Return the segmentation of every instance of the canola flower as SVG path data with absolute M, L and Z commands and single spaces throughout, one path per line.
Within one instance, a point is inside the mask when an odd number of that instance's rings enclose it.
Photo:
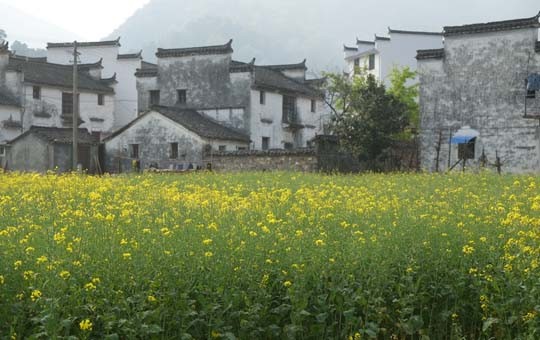
M 347 176 L 307 174 L 267 173 L 111 176 L 95 177 L 72 175 L 0 173 L 0 334 L 12 334 L 16 330 L 18 338 L 46 337 L 117 338 L 173 338 L 181 335 L 187 338 L 338 338 L 342 339 L 446 337 L 451 338 L 534 338 L 540 331 L 538 308 L 540 285 L 540 180 L 537 176 L 453 175 L 404 174 Z M 66 328 L 43 327 L 40 320 L 56 325 L 73 325 Z

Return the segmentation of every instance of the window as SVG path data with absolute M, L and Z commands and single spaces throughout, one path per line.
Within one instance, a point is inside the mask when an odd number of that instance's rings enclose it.
M 361 59 L 357 58 L 355 59 L 354 60 L 354 67 L 357 68 L 360 66 L 360 60 Z
M 0 146 L 0 156 L 5 156 L 5 146 L 1 145 Z
M 288 96 L 284 95 L 283 98 L 283 104 L 282 109 L 283 107 L 282 116 L 282 122 L 285 123 L 290 123 L 295 122 L 296 118 L 296 98 L 291 96 Z
M 177 103 L 180 104 L 186 104 L 187 102 L 187 90 L 183 89 L 179 89 L 181 90 L 177 90 Z
M 72 115 L 73 113 L 73 94 L 71 93 L 62 92 L 62 114 L 65 115 Z
M 41 99 L 41 87 L 37 86 L 33 86 L 33 99 L 39 99 L 37 100 Z
M 475 159 L 475 146 L 476 138 L 473 139 L 467 143 L 458 144 L 458 158 L 461 160 Z
M 170 143 L 170 159 L 178 159 L 179 151 L 179 147 L 178 143 Z
M 160 103 L 160 91 L 158 90 L 151 90 L 150 92 L 149 90 L 150 96 L 150 105 L 159 105 Z
M 261 105 L 265 105 L 266 101 L 266 95 L 265 91 L 260 91 L 260 103 Z
M 375 54 L 371 54 L 370 56 L 369 54 L 369 62 L 368 69 L 370 70 L 374 70 L 375 68 Z
M 129 148 L 130 154 L 130 158 L 137 159 L 139 158 L 139 144 L 130 144 Z
M 317 109 L 317 105 L 316 100 L 311 100 L 311 112 L 314 113 L 315 113 Z
M 532 90 L 528 90 L 527 93 L 526 98 L 531 99 L 537 98 L 536 97 L 536 91 Z
M 293 144 L 288 142 L 284 143 L 284 148 L 287 150 L 292 150 L 293 148 Z
M 104 95 L 102 94 L 98 94 L 98 104 L 99 106 L 103 106 L 104 104 Z
M 268 150 L 270 146 L 270 138 L 268 137 L 262 137 L 262 150 Z
M 221 151 L 226 151 L 226 145 L 219 145 L 218 150 Z
M 237 149 L 239 151 L 245 151 L 248 149 L 245 147 L 238 146 Z

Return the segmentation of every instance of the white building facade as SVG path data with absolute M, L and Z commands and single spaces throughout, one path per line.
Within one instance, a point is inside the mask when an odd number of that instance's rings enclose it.
M 387 37 L 379 36 L 375 35 L 374 41 L 357 40 L 356 46 L 352 47 L 344 46 L 345 68 L 345 72 L 351 76 L 355 74 L 359 69 L 372 75 L 387 86 L 390 86 L 390 74 L 395 67 L 401 68 L 405 67 L 409 67 L 412 71 L 416 71 L 416 51 L 422 49 L 432 49 L 441 48 L 443 44 L 442 39 L 442 33 L 413 31 L 395 30 L 389 28 Z
M 101 62 L 103 67 L 102 74 L 104 78 L 115 78 L 116 82 L 113 86 L 115 94 L 115 107 L 113 125 L 111 129 L 116 130 L 125 125 L 137 117 L 138 112 L 137 103 L 137 94 L 135 73 L 137 69 L 141 68 L 142 62 L 142 52 L 131 54 L 120 54 L 120 37 L 117 40 L 93 42 L 83 42 L 77 43 L 80 63 L 89 64 Z M 72 65 L 74 45 L 73 43 L 48 43 L 47 48 L 47 62 L 68 65 Z

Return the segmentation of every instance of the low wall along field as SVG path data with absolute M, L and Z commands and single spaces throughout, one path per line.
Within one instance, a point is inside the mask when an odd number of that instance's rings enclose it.
M 110 339 L 140 338 L 225 339 L 314 339 L 495 338 L 499 339 L 536 338 L 540 331 L 540 177 L 479 175 L 382 175 L 336 176 L 279 172 L 265 173 L 158 175 L 103 177 L 64 175 L 0 174 L 0 334 L 2 338 L 51 338 L 68 337 Z

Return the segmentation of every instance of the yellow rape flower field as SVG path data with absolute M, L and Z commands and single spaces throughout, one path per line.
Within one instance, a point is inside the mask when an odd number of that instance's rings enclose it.
M 117 176 L 47 175 L 0 173 L 0 339 L 40 338 L 123 339 L 129 338 L 232 339 L 403 339 L 407 338 L 440 339 L 530 339 L 540 337 L 540 182 L 539 176 L 451 175 L 381 175 L 333 176 L 292 173 L 262 173 Z

